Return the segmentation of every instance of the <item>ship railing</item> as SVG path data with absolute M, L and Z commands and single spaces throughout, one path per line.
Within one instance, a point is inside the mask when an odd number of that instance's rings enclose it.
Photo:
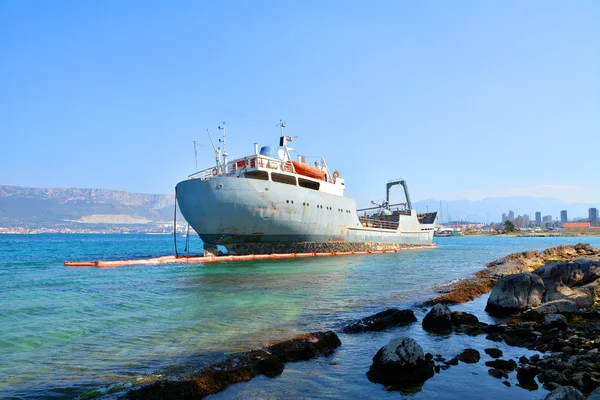
M 406 209 L 404 210 L 400 210 L 397 206 L 402 206 L 406 207 L 408 203 L 397 203 L 393 204 L 390 204 L 387 206 L 391 211 L 392 207 L 397 207 L 395 211 L 401 212 L 410 215 L 410 210 Z M 383 207 L 378 205 L 379 206 L 365 208 L 359 209 L 357 209 L 357 212 L 360 212 L 372 210 L 379 210 Z
M 396 230 L 399 225 L 399 221 L 391 221 L 383 220 L 377 217 L 359 216 L 359 220 L 364 227 Z
M 259 155 L 254 155 L 234 160 L 225 165 L 221 164 L 220 165 L 197 172 L 188 176 L 189 179 L 193 179 L 208 180 L 213 177 L 224 175 L 234 175 L 239 176 L 239 174 L 249 169 L 264 168 L 281 171 L 295 173 L 293 165 L 290 161 L 283 161 Z

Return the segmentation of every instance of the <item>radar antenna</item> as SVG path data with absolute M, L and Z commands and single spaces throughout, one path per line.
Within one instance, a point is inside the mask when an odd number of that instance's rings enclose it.
M 287 158 L 287 160 L 291 160 L 291 158 L 289 152 L 290 151 L 294 150 L 293 148 L 289 147 L 288 148 L 287 142 L 291 142 L 298 136 L 285 136 L 284 133 L 284 129 L 286 126 L 284 121 L 280 120 L 280 121 L 276 126 L 280 126 L 280 143 L 279 145 L 284 148 Z

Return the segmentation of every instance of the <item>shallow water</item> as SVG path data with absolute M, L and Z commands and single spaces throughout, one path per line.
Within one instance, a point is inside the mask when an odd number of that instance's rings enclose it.
M 189 265 L 128 266 L 108 269 L 63 267 L 62 261 L 160 256 L 173 253 L 173 237 L 164 235 L 0 235 L 0 361 L 0 397 L 74 397 L 85 391 L 136 382 L 179 371 L 194 369 L 220 359 L 230 353 L 258 347 L 271 340 L 287 338 L 301 332 L 329 329 L 340 330 L 345 322 L 391 307 L 410 307 L 430 297 L 437 286 L 473 273 L 491 261 L 513 252 L 577 243 L 583 240 L 599 247 L 600 238 L 528 238 L 466 237 L 436 238 L 439 248 L 388 254 L 282 260 L 268 260 Z M 284 373 L 276 379 L 260 377 L 250 382 L 233 386 L 213 398 L 309 398 L 322 397 L 373 398 L 402 397 L 367 381 L 365 374 L 376 351 L 393 337 L 403 334 L 413 337 L 429 352 L 450 358 L 465 347 L 484 348 L 502 346 L 484 339 L 455 335 L 450 342 L 423 332 L 418 324 L 382 333 L 355 335 L 340 335 L 343 345 L 334 355 L 307 362 L 287 364 Z M 431 378 L 413 398 L 479 398 L 483 396 L 525 398 L 543 397 L 543 391 L 529 392 L 514 386 L 516 379 L 511 375 L 512 388 L 489 376 L 482 361 L 475 365 L 461 364 Z M 460 307 L 473 310 L 481 317 L 485 302 L 484 298 Z M 192 238 L 192 252 L 201 251 L 201 240 Z M 524 350 L 507 348 L 515 356 L 526 354 Z M 427 310 L 416 308 L 420 321 Z

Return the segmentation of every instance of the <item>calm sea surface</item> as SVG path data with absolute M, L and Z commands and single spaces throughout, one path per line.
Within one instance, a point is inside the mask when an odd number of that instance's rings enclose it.
M 111 394 L 117 389 L 177 372 L 195 369 L 233 353 L 259 347 L 271 340 L 288 338 L 302 332 L 327 329 L 340 330 L 344 323 L 390 307 L 413 307 L 420 321 L 427 310 L 414 305 L 430 297 L 437 286 L 474 273 L 488 262 L 510 253 L 584 241 L 600 248 L 600 238 L 514 238 L 470 237 L 436 238 L 439 248 L 377 255 L 217 263 L 202 265 L 129 266 L 108 269 L 63 267 L 63 261 L 145 257 L 173 254 L 173 237 L 165 235 L 0 235 L 0 398 L 72 398 L 93 390 Z M 483 360 L 473 365 L 461 364 L 431 378 L 413 398 L 467 399 L 512 397 L 526 399 L 543 397 L 545 390 L 529 392 L 516 386 L 515 374 L 510 375 L 511 388 L 486 374 L 484 347 L 500 347 L 508 357 L 529 354 L 526 350 L 507 347 L 478 337 L 428 335 L 418 324 L 381 333 L 340 336 L 343 344 L 333 356 L 305 362 L 287 364 L 284 373 L 276 379 L 259 377 L 250 382 L 233 386 L 212 398 L 402 398 L 398 392 L 386 392 L 383 386 L 370 383 L 365 375 L 377 350 L 395 336 L 408 335 L 416 339 L 426 351 L 450 358 L 467 346 L 481 350 Z M 474 312 L 483 320 L 492 322 L 482 311 L 486 298 L 482 297 L 474 302 L 454 308 Z M 201 241 L 195 237 L 191 241 L 191 253 L 201 251 Z M 179 238 L 180 253 L 186 239 Z

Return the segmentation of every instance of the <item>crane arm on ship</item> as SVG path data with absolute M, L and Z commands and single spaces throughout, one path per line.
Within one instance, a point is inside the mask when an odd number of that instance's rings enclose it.
M 392 187 L 399 184 L 403 187 L 405 195 L 407 205 L 408 209 L 412 209 L 412 205 L 406 180 L 402 179 L 398 179 L 398 180 L 389 181 L 386 185 L 386 200 L 389 204 L 390 198 L 390 191 L 391 187 Z

